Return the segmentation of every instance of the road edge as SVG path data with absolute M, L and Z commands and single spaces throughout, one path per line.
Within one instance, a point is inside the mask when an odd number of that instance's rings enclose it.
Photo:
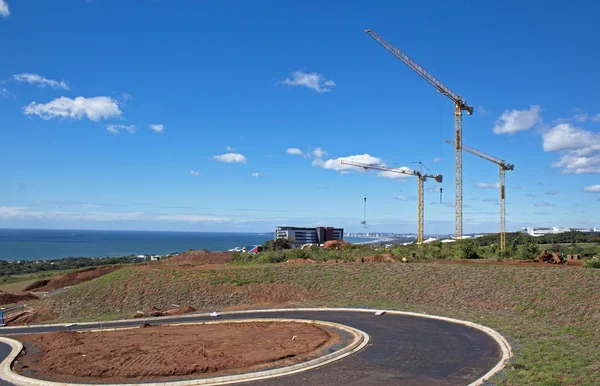
M 253 318 L 249 319 L 226 320 L 185 323 L 173 323 L 173 325 L 231 323 L 281 322 L 309 323 L 339 329 L 350 333 L 354 338 L 350 344 L 338 351 L 302 363 L 271 370 L 266 370 L 234 375 L 199 379 L 192 379 L 184 381 L 139 383 L 131 384 L 124 383 L 116 384 L 102 384 L 102 386 L 170 386 L 205 385 L 220 385 L 263 380 L 290 375 L 320 367 L 344 358 L 363 349 L 370 341 L 369 335 L 362 331 L 355 328 L 338 323 L 317 320 L 270 318 Z M 23 349 L 22 343 L 15 339 L 0 336 L 0 342 L 7 344 L 12 348 L 11 352 L 0 365 L 0 378 L 15 385 L 26 386 L 79 386 L 88 384 L 47 381 L 23 376 L 12 371 L 12 365 Z M 137 328 L 139 327 L 104 328 L 84 331 L 88 332 L 109 331 Z
M 475 323 L 458 319 L 428 314 L 393 310 L 387 310 L 386 312 L 392 314 L 428 318 L 464 325 L 481 331 L 487 334 L 493 338 L 499 346 L 502 352 L 502 357 L 498 364 L 477 380 L 467 386 L 477 386 L 482 385 L 499 372 L 505 367 L 513 356 L 512 349 L 507 339 L 498 332 L 488 327 Z M 324 311 L 335 312 L 341 311 L 346 312 L 359 312 L 374 313 L 379 310 L 364 308 L 330 308 L 290 308 L 268 309 L 260 309 L 218 312 L 217 315 L 232 315 L 248 313 L 283 312 L 297 312 L 299 311 L 312 312 Z M 197 317 L 212 316 L 211 313 L 197 313 L 182 315 L 135 319 L 140 322 L 158 320 L 184 319 Z M 0 329 L 0 333 L 4 330 L 28 328 L 53 327 L 65 326 L 64 322 L 63 324 L 48 324 L 25 326 L 4 327 Z M 107 322 L 88 322 L 75 324 L 80 326 L 116 323 L 132 322 L 132 319 L 124 319 Z

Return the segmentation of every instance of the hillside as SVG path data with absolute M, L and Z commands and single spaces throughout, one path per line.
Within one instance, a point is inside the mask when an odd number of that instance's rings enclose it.
M 62 320 L 90 319 L 118 314 L 132 315 L 137 310 L 153 306 L 163 307 L 173 303 L 191 305 L 200 311 L 281 306 L 358 306 L 416 311 L 466 319 L 487 325 L 505 334 L 517 350 L 517 358 L 500 383 L 515 384 L 531 383 L 550 384 L 560 378 L 562 384 L 582 384 L 600 374 L 600 306 L 600 271 L 594 270 L 500 266 L 465 266 L 461 265 L 388 263 L 384 264 L 321 264 L 291 265 L 283 264 L 211 269 L 190 268 L 185 270 L 172 268 L 129 267 L 111 273 L 45 300 L 41 303 Z

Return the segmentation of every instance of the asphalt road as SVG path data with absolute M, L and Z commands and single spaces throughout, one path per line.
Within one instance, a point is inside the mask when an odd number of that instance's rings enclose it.
M 386 314 L 378 317 L 373 313 L 317 311 L 290 311 L 288 312 L 266 312 L 232 315 L 222 315 L 217 318 L 225 320 L 244 318 L 290 318 L 329 321 L 344 324 L 366 332 L 371 338 L 370 343 L 361 351 L 343 359 L 313 370 L 270 380 L 246 383 L 256 385 L 466 385 L 481 377 L 498 363 L 502 356 L 500 348 L 494 340 L 484 332 L 458 324 L 431 319 L 409 316 Z M 99 323 L 94 325 L 67 327 L 43 327 L 23 329 L 0 330 L 0 335 L 8 336 L 20 334 L 64 330 L 78 330 L 105 327 L 117 327 L 139 325 L 140 321 L 133 320 L 119 323 Z M 192 322 L 217 319 L 213 317 L 200 317 L 186 318 L 180 322 Z M 0 361 L 11 351 L 6 344 L 0 344 Z M 175 322 L 174 320 L 164 321 L 155 320 L 154 324 Z

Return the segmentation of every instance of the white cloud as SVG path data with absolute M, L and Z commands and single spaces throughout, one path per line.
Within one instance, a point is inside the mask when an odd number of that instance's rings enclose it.
M 368 164 L 380 164 L 381 159 L 367 154 L 361 155 L 356 155 L 345 157 L 340 157 L 335 159 L 331 159 L 323 161 L 322 159 L 317 159 L 312 162 L 313 166 L 318 166 L 323 168 L 328 169 L 339 171 L 346 170 L 364 170 L 362 168 L 344 164 L 341 163 L 342 160 Z
M 324 76 L 315 72 L 311 73 L 306 73 L 302 71 L 293 71 L 285 80 L 278 82 L 285 85 L 294 86 L 301 86 L 309 88 L 314 90 L 320 93 L 330 92 L 337 84 L 332 80 L 326 80 Z
M 13 75 L 13 79 L 19 82 L 26 82 L 33 85 L 37 85 L 39 87 L 43 88 L 47 86 L 54 88 L 61 88 L 65 90 L 70 90 L 68 84 L 64 81 L 58 81 L 46 78 L 42 76 L 37 74 L 27 73 L 17 74 Z
M 177 222 L 226 222 L 230 221 L 230 219 L 222 217 L 206 215 L 184 214 L 177 214 L 173 215 L 160 215 L 155 217 L 155 219 L 160 221 Z
M 10 98 L 8 97 L 15 99 L 15 97 L 13 93 L 12 93 L 7 89 L 3 87 L 1 88 L 0 89 L 0 96 L 7 97 L 5 98 Z
M 588 186 L 583 189 L 586 192 L 596 193 L 600 193 L 600 185 L 591 185 L 593 186 Z
M 545 192 L 545 195 L 556 195 L 560 193 L 558 190 L 553 190 Z
M 10 9 L 9 11 L 8 5 L 5 0 L 0 0 L 0 17 L 8 17 L 10 14 Z
M 228 154 L 218 155 L 213 157 L 213 159 L 220 162 L 231 163 L 246 163 L 246 158 L 244 155 L 237 153 L 226 153 Z
M 482 106 L 478 106 L 476 110 L 479 115 L 483 116 L 487 116 L 491 114 L 490 111 L 489 111 Z
M 190 175 L 193 176 L 199 176 L 200 174 L 199 172 L 194 170 L 190 170 Z
M 288 148 L 286 151 L 287 154 L 294 155 L 298 155 L 303 156 L 304 154 L 300 149 L 296 148 Z
M 109 97 L 102 96 L 88 98 L 82 97 L 77 97 L 73 99 L 66 97 L 60 97 L 47 103 L 40 103 L 32 102 L 23 108 L 25 115 L 37 115 L 44 120 L 48 120 L 54 118 L 69 118 L 79 120 L 85 117 L 93 121 L 98 121 L 102 119 L 116 118 L 122 115 L 122 111 L 119 108 L 117 101 Z
M 441 160 L 441 157 L 435 157 L 433 160 L 434 163 L 438 163 L 441 162 L 442 158 Z
M 313 149 L 312 153 L 315 158 L 324 158 L 322 157 L 328 153 L 322 149 L 318 147 L 314 149 Z
M 235 148 L 228 146 L 226 146 L 226 150 L 229 152 L 234 152 L 235 150 Z
M 549 130 L 542 134 L 543 144 L 543 150 L 547 152 L 561 152 L 561 159 L 551 165 L 556 168 L 563 168 L 562 173 L 585 174 L 595 174 L 600 173 L 600 133 L 598 133 L 574 127 L 573 125 L 566 123 L 562 123 L 557 125 Z
M 412 201 L 416 200 L 416 197 L 412 196 L 405 196 L 399 195 L 401 196 L 397 196 L 396 199 L 402 201 Z
M 514 184 L 513 189 L 518 190 L 522 189 L 521 188 L 521 186 L 519 185 L 515 185 Z
M 542 108 L 538 105 L 532 105 L 529 110 L 506 110 L 497 121 L 493 131 L 496 134 L 512 134 L 521 131 L 529 130 L 530 129 L 542 121 L 541 116 Z
M 253 177 L 258 177 L 261 175 L 257 172 L 255 172 L 250 175 Z
M 150 124 L 149 127 L 154 131 L 159 133 L 164 131 L 164 127 L 163 124 Z
M 593 122 L 600 122 L 600 114 L 597 114 L 593 116 L 591 118 L 592 123 Z
M 476 187 L 481 188 L 499 188 L 500 186 L 499 182 L 493 183 L 489 183 L 477 182 L 475 185 Z
M 390 171 L 380 171 L 377 175 L 384 178 L 397 179 L 402 179 L 409 178 L 413 175 L 411 174 L 406 174 L 404 173 L 409 172 L 413 171 L 409 168 L 404 166 L 403 167 L 391 169 L 396 171 L 398 172 Z
M 18 217 L 22 215 L 23 211 L 27 210 L 28 208 L 27 207 L 5 206 L 0 206 L 0 218 L 7 218 Z
M 114 124 L 112 125 L 108 125 L 107 128 L 108 131 L 113 134 L 118 134 L 120 130 L 125 130 L 133 134 L 135 133 L 135 126 L 133 125 L 128 125 Z

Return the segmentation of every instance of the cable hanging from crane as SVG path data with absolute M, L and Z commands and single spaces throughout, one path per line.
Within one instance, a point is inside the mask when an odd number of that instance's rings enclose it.
M 363 219 L 361 222 L 362 227 L 366 229 L 367 227 L 368 229 L 368 224 L 366 220 L 367 220 L 367 197 L 364 197 L 364 212 Z
M 366 170 L 368 169 L 372 169 L 414 176 L 418 177 L 418 245 L 420 249 L 422 247 L 424 230 L 424 198 L 423 189 L 424 181 L 430 178 L 434 179 L 437 183 L 442 183 L 443 179 L 443 175 L 423 174 L 421 164 L 419 162 L 419 171 L 409 170 L 411 169 L 395 168 L 389 168 L 381 165 L 373 164 L 368 164 L 345 160 L 341 159 L 341 164 L 354 166 L 362 168 Z M 366 206 L 366 197 L 365 199 L 365 208 Z

